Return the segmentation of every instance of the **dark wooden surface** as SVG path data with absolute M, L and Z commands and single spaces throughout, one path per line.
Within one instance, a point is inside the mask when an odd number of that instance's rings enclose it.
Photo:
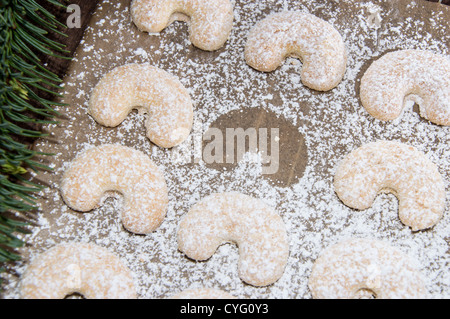
M 91 16 L 94 11 L 97 4 L 98 4 L 99 0 L 71 0 L 67 3 L 79 5 L 81 10 L 81 28 L 68 28 L 64 30 L 68 37 L 62 37 L 58 35 L 51 36 L 56 40 L 66 45 L 66 49 L 70 52 L 67 56 L 72 56 L 82 38 L 85 28 L 88 24 Z M 70 60 L 63 60 L 50 57 L 43 57 L 43 62 L 47 64 L 50 70 L 63 77 L 67 69 L 70 64 Z M 47 3 L 46 0 L 39 0 L 46 8 L 58 18 L 58 20 L 65 24 L 68 17 L 71 13 L 67 13 L 65 9 L 56 7 Z M 440 2 L 446 5 L 450 5 L 450 0 L 426 0 L 432 2 Z
M 79 28 L 60 28 L 60 30 L 66 34 L 66 37 L 56 34 L 50 34 L 49 37 L 54 40 L 65 45 L 65 49 L 69 52 L 64 56 L 72 57 L 82 38 L 85 30 L 96 7 L 100 0 L 68 0 L 65 5 L 75 4 L 79 6 L 81 10 L 81 22 Z M 64 77 L 71 62 L 71 59 L 62 59 L 49 56 L 41 55 L 42 64 L 47 66 L 49 70 L 58 75 L 61 79 Z M 58 20 L 65 25 L 71 13 L 65 8 L 58 7 L 48 3 L 47 0 L 36 0 L 50 12 L 55 15 Z M 40 92 L 41 97 L 51 100 L 54 99 L 54 95 L 44 92 Z M 20 137 L 21 142 L 32 145 L 34 143 L 34 139 Z M 450 5 L 450 0 L 425 0 L 432 2 L 440 2 L 441 4 Z M 26 128 L 39 130 L 39 124 L 31 124 Z
M 67 35 L 67 37 L 61 37 L 56 35 L 52 35 L 53 39 L 57 40 L 66 45 L 66 49 L 70 52 L 67 56 L 72 56 L 78 46 L 79 43 L 83 36 L 85 28 L 89 23 L 91 16 L 94 11 L 97 3 L 101 1 L 95 0 L 68 0 L 68 4 L 78 4 L 81 9 L 81 28 L 65 29 L 64 31 Z M 42 62 L 46 64 L 53 72 L 57 73 L 60 77 L 64 77 L 70 64 L 70 60 L 63 60 L 50 57 L 42 57 Z M 36 0 L 41 3 L 50 11 L 57 16 L 58 20 L 65 24 L 70 13 L 67 13 L 65 9 L 57 8 L 51 5 L 50 6 L 46 0 Z M 450 5 L 450 0 L 444 0 L 440 3 Z M 438 0 L 428 0 L 431 2 L 438 2 Z
M 80 28 L 61 28 L 61 31 L 67 35 L 66 37 L 56 34 L 50 34 L 49 37 L 54 40 L 65 45 L 65 49 L 70 52 L 65 56 L 72 57 L 83 36 L 84 31 L 89 22 L 90 18 L 99 0 L 70 0 L 67 4 L 75 4 L 80 6 L 81 12 L 80 19 L 81 17 L 81 24 Z M 60 59 L 49 56 L 42 56 L 42 62 L 53 72 L 63 78 L 71 61 L 68 59 Z M 57 7 L 48 3 L 46 0 L 39 0 L 38 2 L 43 6 L 51 13 L 56 16 L 61 23 L 66 24 L 67 18 L 71 15 L 65 8 Z
M 439 2 L 446 5 L 450 5 L 450 0 L 440 0 L 442 1 L 436 0 L 428 0 L 426 1 L 435 2 Z

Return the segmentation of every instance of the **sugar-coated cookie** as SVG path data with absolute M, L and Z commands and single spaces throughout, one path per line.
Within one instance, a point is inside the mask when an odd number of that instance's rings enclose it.
M 425 280 L 420 271 L 417 262 L 397 248 L 383 241 L 368 239 L 352 238 L 340 242 L 325 249 L 314 263 L 308 284 L 313 297 L 317 299 L 347 299 L 375 297 L 379 299 L 415 299 L 428 297 Z
M 89 299 L 135 299 L 137 295 L 133 275 L 129 269 L 119 257 L 105 248 L 93 244 L 83 243 L 66 243 L 56 245 L 33 259 L 26 269 L 20 283 L 21 297 L 25 299 L 61 299 L 73 293 L 78 293 Z
M 146 126 L 147 136 L 152 142 L 162 147 L 169 148 L 176 146 L 186 140 L 191 131 L 193 123 L 193 103 L 187 90 L 176 77 L 163 70 L 146 63 L 139 64 L 133 63 L 117 67 L 103 76 L 93 90 L 89 101 L 88 112 L 99 124 L 109 127 L 115 127 L 122 123 L 130 112 L 135 109 L 147 114 Z
M 174 21 L 178 20 L 188 22 L 189 26 L 189 39 L 193 45 L 203 50 L 212 51 L 219 49 L 225 44 L 231 32 L 233 24 L 233 7 L 230 0 L 133 0 L 131 4 L 131 12 L 132 18 L 137 27 L 142 31 L 152 33 L 159 33 Z
M 180 251 L 186 254 L 189 258 L 200 261 L 209 259 L 220 245 L 227 242 L 235 242 L 239 248 L 239 275 L 242 280 L 254 286 L 264 286 L 272 284 L 282 276 L 289 254 L 288 239 L 284 223 L 275 210 L 267 205 L 261 200 L 235 192 L 219 193 L 208 196 L 193 206 L 181 221 L 178 231 L 178 246 Z
M 400 51 L 389 52 L 373 62 L 361 79 L 360 94 L 362 104 L 369 114 L 378 119 L 386 121 L 398 118 L 404 110 L 406 100 L 412 100 L 419 104 L 421 116 L 438 125 L 450 126 L 450 59 L 445 56 L 422 50 L 398 50 Z
M 329 23 L 311 14 L 297 11 L 286 11 L 270 15 L 256 24 L 249 33 L 245 49 L 245 58 L 247 63 L 258 71 L 271 72 L 281 65 L 287 56 L 299 57 L 303 63 L 301 77 L 303 84 L 314 90 L 327 91 L 337 86 L 343 78 L 347 62 L 347 55 L 345 46 L 342 38 L 338 31 Z
M 370 207 L 378 193 L 387 192 L 395 194 L 399 201 L 399 218 L 404 224 L 410 226 L 414 232 L 431 227 L 437 223 L 443 214 L 445 206 L 445 185 L 436 165 L 429 160 L 423 153 L 411 146 L 402 143 L 391 141 L 378 141 L 363 145 L 347 155 L 337 168 L 334 181 L 335 191 L 344 204 L 359 210 L 363 210 Z
M 161 223 L 165 216 L 168 203 L 168 190 L 163 173 L 153 161 L 145 154 L 135 149 L 117 144 L 105 144 L 87 150 L 78 155 L 64 173 L 60 187 L 62 198 L 68 206 L 77 211 L 85 212 L 90 211 L 100 205 L 104 196 L 111 192 L 120 192 L 123 196 L 124 202 L 121 214 L 121 220 L 125 228 L 131 232 L 141 234 L 146 234 L 155 230 Z

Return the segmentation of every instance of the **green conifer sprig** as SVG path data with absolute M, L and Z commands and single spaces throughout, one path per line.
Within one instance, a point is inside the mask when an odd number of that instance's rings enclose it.
M 61 80 L 58 75 L 48 70 L 42 63 L 42 56 L 50 56 L 64 59 L 68 59 L 63 45 L 51 39 L 50 35 L 65 35 L 59 30 L 67 26 L 58 21 L 56 17 L 35 0 L 0 0 L 0 161 L 0 263 L 21 259 L 15 249 L 25 244 L 16 235 L 21 232 L 25 232 L 26 224 L 17 217 L 17 213 L 32 211 L 36 209 L 36 204 L 34 194 L 43 188 L 32 182 L 29 177 L 30 171 L 46 170 L 50 168 L 34 159 L 38 155 L 52 155 L 34 151 L 26 141 L 45 136 L 43 132 L 39 129 L 42 124 L 54 123 L 53 118 L 59 113 L 54 110 L 54 105 L 64 105 L 42 96 L 60 97 L 58 91 Z M 63 4 L 55 0 L 46 0 L 49 5 L 63 7 Z

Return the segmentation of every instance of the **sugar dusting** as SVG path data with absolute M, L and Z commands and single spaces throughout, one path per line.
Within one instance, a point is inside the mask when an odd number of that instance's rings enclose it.
M 124 202 L 121 211 L 120 218 L 127 230 L 139 234 L 148 234 L 157 228 L 165 217 L 167 202 L 167 189 L 164 177 L 157 166 L 144 154 L 134 149 L 117 144 L 104 144 L 79 155 L 71 162 L 71 166 L 65 171 L 60 183 L 60 193 L 65 203 L 73 209 L 82 212 L 91 211 L 99 205 L 104 194 L 111 192 L 118 193 L 123 196 Z
M 449 249 L 450 220 L 448 199 L 442 220 L 429 231 L 413 232 L 399 221 L 398 203 L 394 196 L 385 194 L 379 195 L 370 209 L 359 212 L 344 206 L 334 192 L 333 178 L 337 165 L 346 154 L 363 144 L 379 139 L 398 140 L 416 147 L 435 163 L 444 177 L 447 194 L 449 190 L 450 154 L 450 128 L 431 124 L 409 108 L 400 119 L 390 122 L 381 122 L 371 117 L 360 104 L 358 94 L 361 75 L 373 59 L 395 49 L 427 49 L 443 55 L 449 55 L 449 35 L 433 36 L 450 21 L 448 10 L 432 12 L 432 17 L 413 15 L 418 5 L 404 7 L 412 15 L 401 19 L 396 14 L 398 8 L 389 1 L 377 1 L 377 23 L 368 23 L 368 17 L 375 12 L 372 2 L 336 1 L 234 1 L 235 23 L 229 40 L 220 51 L 206 53 L 192 47 L 188 39 L 186 26 L 176 22 L 158 36 L 141 33 L 132 25 L 127 1 L 104 0 L 100 4 L 81 44 L 65 82 L 65 101 L 70 106 L 58 109 L 67 117 L 61 123 L 47 128 L 53 135 L 47 140 L 38 141 L 37 149 L 56 153 L 53 174 L 41 174 L 51 184 L 42 194 L 42 210 L 38 216 L 40 225 L 24 238 L 32 245 L 23 249 L 24 261 L 13 265 L 14 270 L 5 274 L 4 298 L 18 298 L 18 283 L 29 259 L 60 242 L 71 241 L 91 242 L 110 249 L 120 256 L 135 274 L 140 298 L 167 298 L 185 289 L 204 287 L 224 290 L 237 297 L 268 298 L 312 298 L 307 284 L 313 263 L 325 248 L 345 238 L 361 237 L 385 240 L 417 260 L 425 277 L 430 296 L 436 298 L 450 298 Z M 194 118 L 202 133 L 221 115 L 235 109 L 264 108 L 286 118 L 304 135 L 308 150 L 309 162 L 303 177 L 295 184 L 285 187 L 277 187 L 261 175 L 261 164 L 248 156 L 233 170 L 220 172 L 207 168 L 204 163 L 184 165 L 172 160 L 178 149 L 166 150 L 151 144 L 145 135 L 144 116 L 132 112 L 118 128 L 108 129 L 100 126 L 86 114 L 87 104 L 91 90 L 104 73 L 114 67 L 133 62 L 148 62 L 177 76 L 190 93 L 194 102 Z M 222 245 L 207 262 L 193 262 L 177 250 L 176 231 L 182 216 L 198 201 L 214 192 L 237 191 L 261 199 L 276 209 L 285 222 L 290 242 L 290 255 L 283 276 L 273 285 L 266 287 L 253 287 L 242 282 L 237 271 L 239 256 L 235 244 Z M 169 205 L 166 218 L 156 232 L 145 236 L 131 234 L 124 229 L 118 217 L 122 202 L 120 198 L 107 199 L 103 206 L 91 213 L 75 213 L 65 206 L 59 193 L 60 177 L 78 152 L 96 145 L 115 142 L 134 147 L 149 155 L 164 172 L 169 190 Z M 269 74 L 259 73 L 246 65 L 243 54 L 247 35 L 252 26 L 268 14 L 283 10 L 298 10 L 315 14 L 331 23 L 342 35 L 349 54 L 348 66 L 343 81 L 331 92 L 317 93 L 302 85 L 300 75 L 302 64 L 290 58 L 277 70 Z
M 418 269 L 416 262 L 403 252 L 383 241 L 360 238 L 352 238 L 331 246 L 324 250 L 314 264 L 309 281 L 309 286 L 315 298 L 330 299 L 340 299 L 360 297 L 365 298 L 375 297 L 385 299 L 422 299 L 427 298 L 427 291 L 422 275 Z
M 182 219 L 177 233 L 179 250 L 183 252 L 190 258 L 196 260 L 208 260 L 222 243 L 233 242 L 239 246 L 239 275 L 242 280 L 254 286 L 266 286 L 276 282 L 283 273 L 287 261 L 289 244 L 284 223 L 278 214 L 262 201 L 236 192 L 212 194 L 194 205 Z
M 110 127 L 117 127 L 134 107 L 138 109 L 139 113 L 148 114 L 148 119 L 146 124 L 147 135 L 152 142 L 160 146 L 169 148 L 179 144 L 187 138 L 191 130 L 193 118 L 193 110 L 191 98 L 188 92 L 176 78 L 166 72 L 147 63 L 131 63 L 116 68 L 105 75 L 95 87 L 90 96 L 88 112 L 99 124 Z
M 425 156 L 410 146 L 392 141 L 379 141 L 372 143 L 368 143 L 353 151 L 339 164 L 334 179 L 335 192 L 347 206 L 360 210 L 364 210 L 370 206 L 378 192 L 393 192 L 399 201 L 399 217 L 403 224 L 410 226 L 413 231 L 426 229 L 431 227 L 439 221 L 445 207 L 445 188 L 443 180 L 436 166 Z
M 432 122 L 439 125 L 450 125 L 450 60 L 445 57 L 422 50 L 400 50 L 388 53 L 372 64 L 361 79 L 361 101 L 363 105 L 370 114 L 379 119 L 386 120 L 394 119 L 402 113 L 405 96 L 420 104 L 420 114 Z
M 310 88 L 321 91 L 327 91 L 335 87 L 341 80 L 345 71 L 347 59 L 345 47 L 341 36 L 335 28 L 325 21 L 313 15 L 295 11 L 285 11 L 278 13 L 272 14 L 257 23 L 251 30 L 248 36 L 245 51 L 246 62 L 251 66 L 260 71 L 272 71 L 281 65 L 287 55 L 302 57 L 303 66 L 301 75 L 303 83 Z
M 133 275 L 118 257 L 105 248 L 90 244 L 64 243 L 50 249 L 36 258 L 23 275 L 21 283 L 22 298 L 31 299 L 41 298 L 52 299 L 62 298 L 75 292 L 81 293 L 88 298 L 97 299 L 136 299 L 136 292 Z
M 158 33 L 174 21 L 184 21 L 190 24 L 190 33 L 189 38 L 194 45 L 200 48 L 208 51 L 212 51 L 221 47 L 227 39 L 233 24 L 232 3 L 228 0 L 210 0 L 206 2 L 199 1 L 179 0 L 133 0 L 130 5 L 131 14 L 134 22 L 139 29 L 151 33 Z

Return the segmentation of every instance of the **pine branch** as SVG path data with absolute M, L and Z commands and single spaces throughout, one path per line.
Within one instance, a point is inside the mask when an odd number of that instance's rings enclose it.
M 2 49 L 0 53 L 0 263 L 19 260 L 20 256 L 14 251 L 25 243 L 17 237 L 17 233 L 24 233 L 27 225 L 14 216 L 18 212 L 30 212 L 36 210 L 36 203 L 33 194 L 43 189 L 25 178 L 30 171 L 46 170 L 50 168 L 34 160 L 35 156 L 42 154 L 33 150 L 24 142 L 28 137 L 33 139 L 45 136 L 39 129 L 32 128 L 48 123 L 56 123 L 52 119 L 57 113 L 54 109 L 54 105 L 62 105 L 43 97 L 43 93 L 56 97 L 61 95 L 57 92 L 62 79 L 42 65 L 40 56 L 50 56 L 63 59 L 67 59 L 64 45 L 52 40 L 50 34 L 65 35 L 60 30 L 64 25 L 53 15 L 34 0 L 0 0 L 0 44 Z M 57 0 L 46 0 L 50 6 L 65 6 Z

